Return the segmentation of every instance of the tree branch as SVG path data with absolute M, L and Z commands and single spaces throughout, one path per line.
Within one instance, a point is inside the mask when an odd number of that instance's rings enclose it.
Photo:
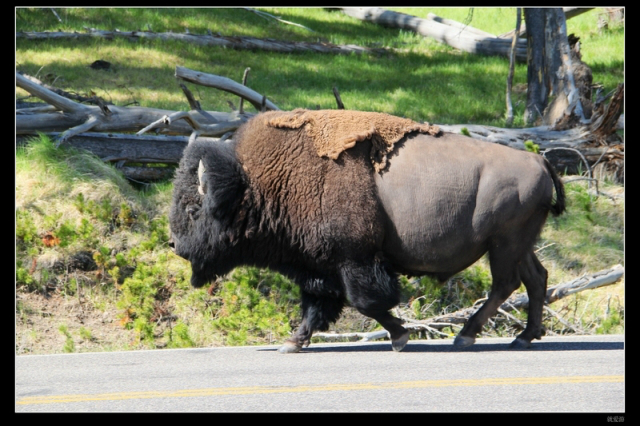
M 288 21 L 282 19 L 273 15 L 269 14 L 265 12 L 259 11 L 255 9 L 246 7 L 242 9 L 252 12 L 258 15 L 259 16 L 266 18 L 270 18 L 278 21 L 283 23 L 299 27 L 307 30 L 311 32 L 316 32 L 311 29 L 303 25 Z
M 184 67 L 176 66 L 175 76 L 189 82 L 206 86 L 229 92 L 247 100 L 258 110 L 260 111 L 262 96 L 253 90 L 234 81 L 228 78 L 196 71 Z M 266 105 L 267 110 L 279 110 L 278 106 L 267 100 Z
M 17 72 L 16 73 L 16 85 L 24 90 L 61 110 L 66 112 L 73 113 L 88 111 L 89 107 L 77 103 L 57 94 L 50 90 L 34 82 Z

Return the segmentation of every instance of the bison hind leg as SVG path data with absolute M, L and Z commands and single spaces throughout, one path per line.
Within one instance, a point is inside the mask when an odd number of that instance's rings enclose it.
M 476 336 L 480 331 L 489 318 L 496 314 L 498 309 L 507 298 L 520 286 L 521 278 L 519 274 L 518 262 L 518 258 L 507 244 L 499 244 L 489 252 L 490 263 L 492 278 L 492 286 L 487 300 L 481 307 L 467 322 L 454 341 L 454 345 L 461 348 L 467 347 L 475 343 Z
M 532 339 L 541 339 L 542 333 L 542 319 L 544 302 L 546 295 L 547 281 L 548 273 L 532 251 L 530 252 L 518 266 L 518 271 L 524 285 L 525 285 L 529 299 L 528 316 L 527 325 L 524 331 L 511 343 L 511 347 L 517 349 L 530 347 Z

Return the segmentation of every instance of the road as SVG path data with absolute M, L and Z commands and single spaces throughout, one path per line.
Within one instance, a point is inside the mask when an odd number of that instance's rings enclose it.
M 599 413 L 603 416 L 625 416 L 625 364 L 624 335 L 598 336 L 544 337 L 527 350 L 509 350 L 509 338 L 478 339 L 476 345 L 463 350 L 454 349 L 452 340 L 410 341 L 403 352 L 393 353 L 389 342 L 314 344 L 297 354 L 279 354 L 276 346 L 235 347 L 50 355 L 23 355 L 15 357 L 15 412 L 306 412 L 498 412 L 502 413 L 575 412 Z

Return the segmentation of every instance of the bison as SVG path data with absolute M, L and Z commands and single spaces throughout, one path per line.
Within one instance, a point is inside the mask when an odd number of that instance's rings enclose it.
M 268 268 L 291 278 L 301 289 L 302 322 L 297 330 L 278 350 L 283 353 L 297 352 L 309 344 L 313 331 L 323 331 L 338 318 L 346 303 L 379 322 L 389 333 L 393 350 L 402 351 L 410 334 L 388 311 L 399 303 L 398 273 L 412 276 L 431 275 L 443 281 L 468 267 L 488 252 L 492 279 L 490 297 L 459 332 L 453 344 L 463 348 L 474 343 L 476 334 L 512 292 L 524 283 L 530 300 L 526 329 L 511 343 L 512 347 L 529 347 L 533 339 L 541 339 L 543 306 L 548 274 L 532 250 L 549 213 L 559 215 L 566 209 L 562 182 L 543 156 L 454 134 L 409 127 L 395 139 L 384 154 L 384 169 L 376 169 L 372 163 L 377 132 L 366 114 L 351 120 L 365 129 L 348 136 L 336 125 L 332 137 L 345 146 L 331 158 L 320 154 L 310 128 L 314 118 L 291 126 L 274 125 L 274 119 L 288 118 L 285 112 L 260 113 L 239 128 L 233 140 L 217 143 L 194 141 L 185 149 L 174 182 L 173 199 L 169 217 L 172 250 L 192 264 L 191 284 L 198 288 L 242 264 Z M 317 124 L 317 131 L 327 133 L 332 126 Z M 327 114 L 328 117 L 349 116 L 349 111 Z

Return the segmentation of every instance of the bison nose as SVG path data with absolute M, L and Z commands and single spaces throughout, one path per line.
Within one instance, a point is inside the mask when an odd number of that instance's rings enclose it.
M 170 238 L 168 242 L 168 244 L 171 250 L 175 253 L 175 244 L 173 238 Z

